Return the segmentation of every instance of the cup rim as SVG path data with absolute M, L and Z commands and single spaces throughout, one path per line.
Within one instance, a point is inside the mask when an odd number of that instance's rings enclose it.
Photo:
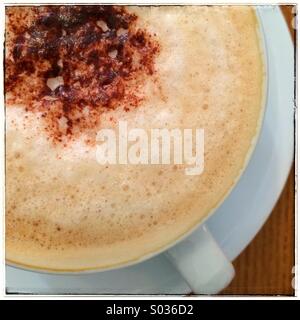
M 261 16 L 258 8 L 256 7 L 254 11 L 255 17 L 256 15 L 257 25 L 256 30 L 260 46 L 260 50 L 263 64 L 263 92 L 261 100 L 261 108 L 259 117 L 257 121 L 256 132 L 252 139 L 251 144 L 244 159 L 244 163 L 240 170 L 239 174 L 235 178 L 233 183 L 223 196 L 218 202 L 216 206 L 212 208 L 209 212 L 188 230 L 169 243 L 151 252 L 125 262 L 122 262 L 111 265 L 100 267 L 94 266 L 96 267 L 77 269 L 56 269 L 34 266 L 12 261 L 13 260 L 6 259 L 6 265 L 17 269 L 45 274 L 60 275 L 76 275 L 91 274 L 108 271 L 116 270 L 136 265 L 156 256 L 163 253 L 188 237 L 201 226 L 205 225 L 206 221 L 212 216 L 223 203 L 235 187 L 243 174 L 247 168 L 256 146 L 259 139 L 264 120 L 264 116 L 266 111 L 269 89 L 269 83 L 268 79 L 269 71 L 269 57 L 266 42 L 266 34 L 263 25 Z

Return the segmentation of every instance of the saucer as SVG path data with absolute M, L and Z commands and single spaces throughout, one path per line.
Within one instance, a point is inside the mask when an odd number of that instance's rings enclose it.
M 256 235 L 270 214 L 281 192 L 287 178 L 294 156 L 294 58 L 293 60 L 294 50 L 288 28 L 278 6 L 258 6 L 257 9 L 261 18 L 267 47 L 269 71 L 269 85 L 266 112 L 261 134 L 252 157 L 245 171 L 237 185 L 223 204 L 206 222 L 208 228 L 228 258 L 233 261 Z M 26 271 L 6 266 L 6 287 L 7 293 L 54 294 L 182 294 L 190 293 L 190 289 L 181 277 L 166 259 L 165 255 L 161 254 L 137 265 L 121 269 L 92 274 L 78 275 L 52 275 Z

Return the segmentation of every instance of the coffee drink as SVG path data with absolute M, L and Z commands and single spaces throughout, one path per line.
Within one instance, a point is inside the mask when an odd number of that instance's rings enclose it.
M 42 6 L 38 7 L 6 7 L 5 73 L 6 123 L 6 258 L 9 263 L 40 269 L 58 271 L 75 271 L 110 268 L 137 261 L 168 246 L 205 219 L 222 201 L 236 182 L 244 167 L 260 126 L 264 101 L 265 71 L 257 18 L 253 9 L 246 6 L 158 6 L 154 7 L 68 6 Z M 204 129 L 204 171 L 198 175 L 185 175 L 182 164 L 101 164 L 96 160 L 97 134 L 100 129 L 107 128 L 118 130 L 119 121 L 127 122 L 128 128 L 141 128 L 148 132 L 153 128 Z

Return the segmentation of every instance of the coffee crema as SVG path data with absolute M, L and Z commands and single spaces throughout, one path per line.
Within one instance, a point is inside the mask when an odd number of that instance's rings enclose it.
M 6 124 L 6 256 L 8 262 L 39 269 L 58 271 L 74 271 L 109 268 L 139 260 L 169 245 L 205 218 L 226 196 L 241 173 L 260 126 L 263 107 L 265 73 L 256 14 L 250 7 L 200 6 L 121 7 L 115 6 L 43 6 L 39 7 L 7 7 L 6 12 L 5 72 Z M 103 128 L 116 129 L 119 120 L 126 121 L 131 128 L 142 128 L 149 132 L 152 128 L 203 128 L 205 135 L 205 157 L 204 172 L 199 176 L 186 176 L 181 165 L 98 165 L 95 154 L 96 133 Z

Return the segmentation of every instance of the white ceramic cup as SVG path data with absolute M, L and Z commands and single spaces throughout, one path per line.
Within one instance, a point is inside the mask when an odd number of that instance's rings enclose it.
M 180 273 L 192 290 L 194 294 L 213 294 L 217 293 L 231 282 L 235 274 L 233 266 L 224 254 L 204 224 L 199 229 L 186 239 L 170 249 L 165 253 L 167 257 Z
M 78 274 L 91 273 L 130 266 L 143 261 L 160 253 L 163 251 L 167 258 L 183 277 L 195 295 L 196 294 L 216 294 L 228 285 L 234 277 L 235 272 L 232 264 L 224 254 L 206 227 L 204 221 L 202 222 L 184 235 L 176 242 L 163 249 L 156 252 L 147 257 L 143 257 L 138 261 L 134 263 L 130 263 L 120 266 L 107 269 L 84 271 L 80 271 L 70 272 L 70 274 Z M 252 154 L 257 141 L 261 127 L 266 104 L 267 82 L 267 76 L 265 80 L 265 95 L 262 104 L 261 116 L 258 121 L 257 136 L 253 137 L 252 146 L 248 152 L 244 166 L 240 173 L 240 177 L 245 170 Z M 259 24 L 259 34 L 261 42 L 261 46 L 265 69 L 267 75 L 267 52 L 264 39 L 264 34 L 258 11 L 257 16 Z M 38 270 L 34 268 L 22 266 L 12 263 L 8 263 L 9 265 L 26 270 L 38 271 L 43 273 L 62 274 L 62 272 Z M 238 176 L 235 183 L 223 199 L 218 206 L 220 206 L 239 180 Z M 215 211 L 217 207 L 205 218 L 210 217 Z M 63 274 L 68 274 L 68 272 L 63 272 Z

